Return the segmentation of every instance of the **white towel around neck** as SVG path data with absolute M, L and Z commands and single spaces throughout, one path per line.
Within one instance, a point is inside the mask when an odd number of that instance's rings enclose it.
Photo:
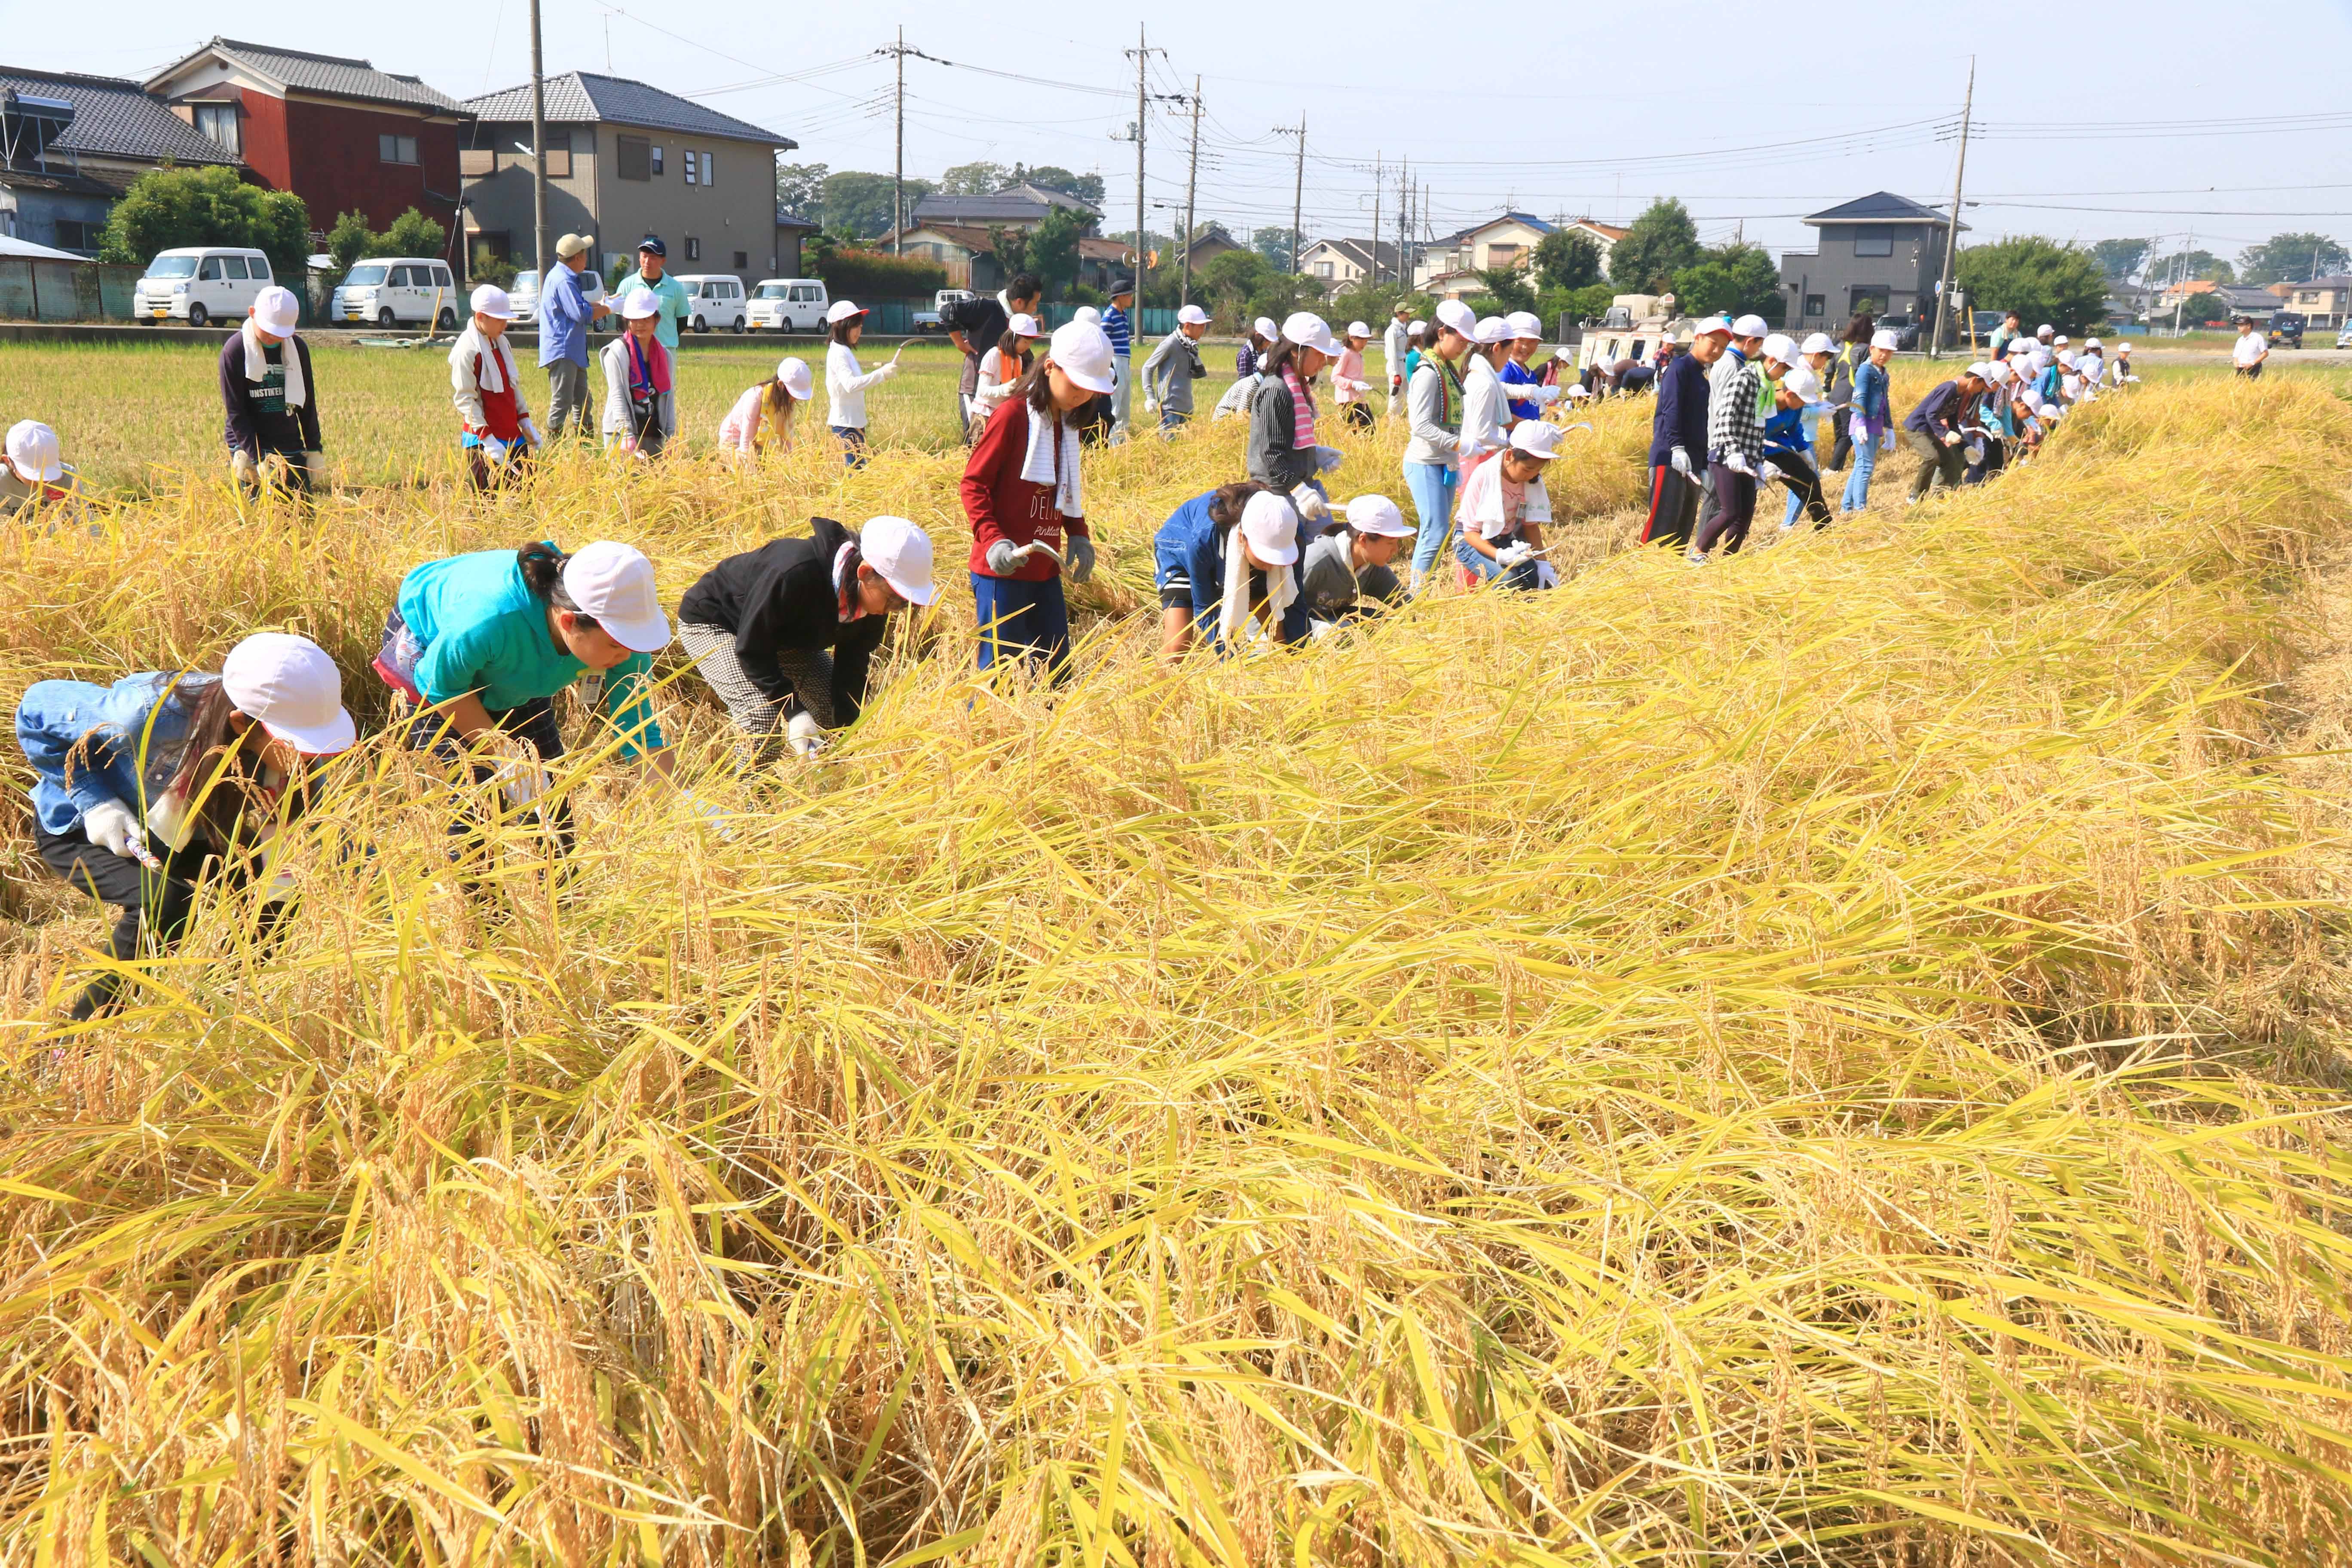
M 285 404 L 289 409 L 302 407 L 307 400 L 307 391 L 300 369 L 300 358 L 292 335 L 280 342 Z M 240 326 L 244 353 L 244 372 L 247 381 L 258 384 L 266 379 L 268 368 L 264 346 L 258 340 L 257 324 L 249 316 Z
M 1028 437 L 1020 476 L 1025 481 L 1055 488 L 1055 508 L 1065 518 L 1085 517 L 1080 481 L 1079 440 L 1076 430 L 1049 412 L 1043 415 L 1032 405 L 1028 410 Z M 1057 429 L 1061 435 L 1060 476 L 1056 483 L 1054 434 Z
M 1249 561 L 1238 524 L 1226 536 L 1224 578 L 1218 620 L 1219 641 L 1229 650 L 1239 651 L 1242 633 L 1250 623 L 1248 587 Z M 1277 626 L 1284 610 L 1298 595 L 1294 574 L 1290 568 L 1277 567 L 1266 571 L 1268 619 Z
M 482 363 L 476 379 L 478 391 L 492 394 L 503 393 L 508 384 L 507 359 L 503 335 L 493 341 L 480 331 L 478 324 L 469 321 L 452 350 L 451 362 L 454 370 L 474 355 L 480 354 Z

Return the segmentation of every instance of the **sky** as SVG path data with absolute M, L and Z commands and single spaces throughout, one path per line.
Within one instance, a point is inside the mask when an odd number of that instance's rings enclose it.
M 1235 230 L 1290 224 L 1298 138 L 1276 129 L 1305 124 L 1304 227 L 1309 237 L 1370 232 L 1377 168 L 1383 237 L 1394 236 L 1400 159 L 1427 193 L 1422 236 L 1440 237 L 1503 209 L 1622 221 L 1660 194 L 1683 198 L 1708 242 L 1738 235 L 1777 250 L 1811 247 L 1802 215 L 1883 188 L 1940 206 L 1951 199 L 1962 104 L 1975 51 L 1976 88 L 1966 178 L 1969 242 L 2016 233 L 2081 241 L 2141 235 L 2230 257 L 2280 230 L 2352 236 L 2352 112 L 2329 86 L 2352 39 L 2352 0 L 2265 0 L 2262 42 L 2228 50 L 2210 6 L 2171 0 L 1875 4 L 1867 43 L 1822 21 L 1843 8 L 1762 7 L 1748 0 L 1662 0 L 1642 6 L 1475 7 L 1454 52 L 1424 5 L 1368 0 L 1339 7 L 1206 0 L 1160 6 L 671 6 L 651 1 L 541 0 L 546 70 L 608 70 L 672 90 L 795 139 L 794 161 L 887 173 L 893 153 L 891 41 L 904 25 L 906 60 L 906 173 L 927 177 L 970 160 L 1055 164 L 1107 179 L 1107 229 L 1132 227 L 1137 29 L 1148 45 L 1147 225 L 1171 233 L 1182 209 L 1194 79 L 1201 89 L 1198 214 Z M 1 64 L 141 77 L 215 35 L 369 59 L 463 99 L 529 79 L 528 0 L 406 0 L 396 15 L 292 1 L 113 0 L 101 34 L 73 8 L 11 0 Z

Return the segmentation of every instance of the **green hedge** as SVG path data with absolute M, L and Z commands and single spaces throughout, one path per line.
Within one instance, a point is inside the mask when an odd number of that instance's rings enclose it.
M 817 275 L 824 280 L 832 298 L 863 298 L 909 297 L 926 295 L 947 287 L 946 269 L 937 263 L 895 257 L 878 252 L 844 249 L 817 263 Z

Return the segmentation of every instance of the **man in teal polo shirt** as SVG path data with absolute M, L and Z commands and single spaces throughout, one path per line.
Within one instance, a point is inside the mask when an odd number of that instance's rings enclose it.
M 638 271 L 622 281 L 613 295 L 617 300 L 634 287 L 641 287 L 654 296 L 661 310 L 656 323 L 656 336 L 675 356 L 679 347 L 679 323 L 690 314 L 690 300 L 682 284 L 665 275 L 666 247 L 660 237 L 648 234 L 637 247 Z M 666 441 L 677 433 L 675 384 L 671 390 L 658 394 L 659 416 Z

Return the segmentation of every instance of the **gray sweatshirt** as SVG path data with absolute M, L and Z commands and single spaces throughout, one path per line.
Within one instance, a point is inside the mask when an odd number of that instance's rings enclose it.
M 1286 492 L 1317 475 L 1318 467 L 1316 447 L 1294 447 L 1296 404 L 1286 383 L 1278 373 L 1263 379 L 1254 397 L 1246 450 L 1246 466 L 1249 478 Z
M 1194 342 L 1180 330 L 1171 332 L 1159 343 L 1142 363 L 1140 373 L 1145 387 L 1165 411 L 1188 415 L 1193 412 L 1192 381 L 1205 374 Z

